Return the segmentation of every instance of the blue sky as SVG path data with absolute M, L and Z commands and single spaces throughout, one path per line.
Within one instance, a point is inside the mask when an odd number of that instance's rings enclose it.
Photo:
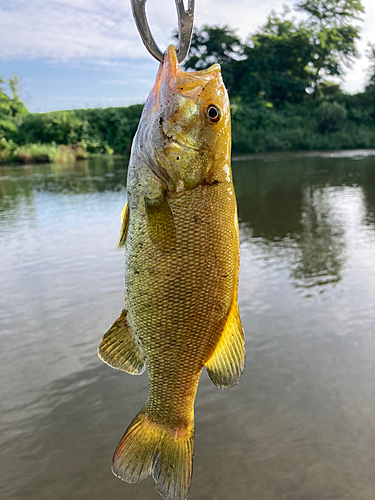
M 130 0 L 0 0 L 0 75 L 7 77 L 15 73 L 20 77 L 23 96 L 30 111 L 42 111 L 101 106 L 121 106 L 144 101 L 153 83 L 158 64 L 148 53 L 141 42 L 131 14 Z M 196 0 L 196 25 L 209 24 L 229 24 L 243 39 L 264 23 L 267 15 L 273 9 L 280 11 L 283 4 L 293 6 L 294 0 L 275 1 L 269 0 L 258 1 L 252 0 Z M 375 0 L 363 0 L 366 10 L 362 33 L 362 39 L 358 45 L 362 57 L 346 75 L 344 87 L 347 91 L 355 92 L 363 88 L 366 75 L 365 70 L 369 64 L 364 54 L 368 41 L 375 42 Z M 165 48 L 171 41 L 171 32 L 177 25 L 174 0 L 148 0 L 147 8 L 152 30 L 161 48 Z

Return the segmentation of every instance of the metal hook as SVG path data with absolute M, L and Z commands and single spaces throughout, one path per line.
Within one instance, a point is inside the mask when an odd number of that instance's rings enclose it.
M 179 31 L 179 43 L 177 49 L 176 49 L 178 62 L 181 63 L 186 57 L 190 47 L 193 30 L 195 4 L 195 0 L 188 0 L 188 8 L 186 11 L 182 0 L 175 0 L 178 15 Z M 132 9 L 136 24 L 142 40 L 147 49 L 158 61 L 163 62 L 164 56 L 155 41 L 151 33 L 147 19 L 145 8 L 147 0 L 131 0 Z

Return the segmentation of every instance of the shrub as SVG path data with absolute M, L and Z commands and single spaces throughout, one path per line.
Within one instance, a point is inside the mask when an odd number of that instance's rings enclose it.
M 12 140 L 8 140 L 4 137 L 0 137 L 0 163 L 10 159 L 17 146 L 16 145 Z
M 347 118 L 347 111 L 344 105 L 335 102 L 324 102 L 319 106 L 318 119 L 318 131 L 321 133 L 330 132 L 334 132 L 339 131 L 342 127 Z
M 62 162 L 85 158 L 88 155 L 82 147 L 73 147 L 62 145 L 56 145 L 55 143 L 49 144 L 44 144 L 37 143 L 33 144 L 28 144 L 14 148 L 9 156 L 2 161 L 17 161 L 23 163 L 45 163 Z

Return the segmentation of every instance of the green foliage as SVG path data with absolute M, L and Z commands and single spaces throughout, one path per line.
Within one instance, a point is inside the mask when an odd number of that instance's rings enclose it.
M 365 148 L 375 148 L 375 120 L 368 111 L 367 98 L 365 94 L 354 96 L 340 94 L 341 103 L 312 100 L 296 104 L 285 103 L 282 108 L 268 107 L 260 98 L 252 103 L 246 103 L 237 97 L 232 104 L 233 153 L 257 153 L 271 151 L 319 150 Z M 326 118 L 328 126 L 323 134 L 319 129 L 322 118 Z M 325 109 L 328 104 L 329 110 Z M 330 120 L 334 121 L 332 126 Z
M 2 162 L 9 161 L 9 159 L 13 157 L 12 156 L 17 146 L 16 145 L 12 140 L 8 140 L 4 137 L 0 137 L 0 163 Z
M 343 128 L 345 122 L 347 118 L 347 111 L 344 105 L 334 102 L 324 102 L 319 106 L 318 123 L 318 131 L 321 133 L 330 132 L 334 132 L 338 131 Z
M 297 23 L 294 18 L 288 19 L 289 10 L 285 8 L 282 14 L 271 13 L 263 27 L 244 44 L 228 26 L 221 27 L 204 25 L 200 30 L 196 29 L 193 36 L 191 52 L 185 64 L 186 69 L 205 69 L 210 65 L 217 62 L 221 64 L 223 77 L 231 97 L 239 96 L 248 102 L 259 96 L 277 106 L 281 105 L 284 101 L 299 102 L 306 96 L 306 88 L 312 84 L 312 76 L 308 66 L 312 58 L 312 49 L 309 41 L 311 37 L 310 30 L 302 23 Z
M 136 130 L 142 109 L 142 105 L 136 105 L 126 108 L 106 108 L 66 111 L 58 111 L 40 114 L 29 114 L 23 121 L 19 128 L 18 135 L 19 144 L 32 143 L 53 143 L 68 145 L 79 145 L 86 150 L 93 153 L 110 153 L 114 152 L 122 154 L 129 152 L 132 138 Z
M 48 143 L 54 142 L 65 145 L 81 143 L 85 145 L 88 138 L 88 122 L 85 120 L 80 120 L 76 115 L 74 111 L 56 111 L 51 113 L 39 114 L 30 114 L 25 118 L 19 128 L 19 139 L 22 144 L 35 142 Z
M 9 78 L 7 84 L 4 79 L 0 77 L 0 139 L 4 139 L 8 141 L 14 139 L 17 133 L 17 128 L 21 121 L 23 116 L 27 115 L 27 110 L 25 106 L 21 101 L 18 78 L 13 74 L 13 78 Z
M 143 107 L 142 105 L 134 105 L 126 108 L 102 108 L 82 110 L 76 110 L 75 113 L 81 120 L 86 120 L 88 124 L 87 132 L 91 142 L 87 149 L 92 150 L 96 147 L 98 149 L 110 149 L 120 154 L 125 154 L 130 152 L 130 145 L 138 125 L 139 120 Z
M 223 77 L 230 92 L 235 82 L 237 63 L 243 57 L 244 46 L 233 30 L 226 25 L 222 27 L 216 25 L 212 26 L 207 25 L 203 25 L 201 29 L 194 28 L 189 55 L 184 64 L 184 69 L 189 69 L 200 70 L 205 69 L 215 63 L 219 63 L 221 65 Z
M 281 109 L 267 106 L 261 99 L 249 104 L 238 100 L 232 113 L 233 135 L 233 151 L 239 153 L 261 152 L 272 151 L 305 150 L 311 149 L 311 130 L 316 129 L 315 105 L 304 103 L 297 105 L 287 104 Z
M 279 15 L 274 12 L 269 16 L 266 23 L 256 34 L 251 37 L 249 45 L 245 47 L 244 52 L 246 59 L 240 63 L 242 73 L 237 80 L 236 94 L 248 101 L 256 96 L 260 96 L 267 101 L 278 107 L 285 102 L 299 103 L 306 97 L 306 89 L 311 86 L 312 76 L 308 66 L 312 58 L 312 48 L 310 44 L 311 33 L 302 22 L 298 23 L 294 18 L 288 19 L 289 10 L 285 7 L 283 13 Z
M 368 81 L 367 90 L 371 87 L 375 87 L 375 44 L 368 43 L 368 49 L 366 53 L 367 58 L 370 60 L 370 66 L 368 70 Z
M 9 161 L 15 161 L 23 163 L 51 163 L 71 161 L 84 158 L 88 155 L 82 147 L 72 147 L 61 145 L 56 145 L 55 143 L 49 144 L 44 144 L 37 143 L 33 144 L 26 144 L 22 146 L 13 146 L 10 154 L 6 159 Z
M 21 100 L 21 96 L 19 88 L 19 81 L 17 76 L 13 74 L 13 77 L 8 79 L 8 83 L 6 83 L 4 79 L 0 77 L 0 117 L 15 118 L 26 115 L 28 112 L 25 106 Z
M 365 12 L 361 0 L 299 0 L 296 4 L 296 9 L 308 15 L 306 26 L 310 29 L 311 33 L 310 43 L 313 49 L 313 57 L 310 63 L 311 70 L 314 76 L 312 87 L 316 96 L 319 83 L 327 76 L 343 76 L 345 66 L 350 66 L 354 58 L 358 56 L 356 46 L 356 42 L 360 37 L 360 27 L 351 23 L 361 20 L 360 15 Z
M 361 0 L 297 0 L 296 9 L 305 14 L 304 20 L 297 20 L 286 6 L 281 13 L 271 12 L 263 26 L 244 43 L 229 26 L 205 26 L 194 31 L 190 54 L 185 63 L 185 69 L 202 70 L 214 63 L 220 63 L 231 101 L 234 153 L 276 151 L 375 147 L 375 45 L 369 45 L 368 55 L 370 62 L 368 84 L 364 92 L 354 95 L 345 94 L 337 83 L 328 80 L 330 76 L 342 77 L 345 69 L 357 55 L 356 44 L 360 31 L 356 23 L 364 11 Z M 0 77 L 0 162 L 15 159 L 26 161 L 56 161 L 60 158 L 83 156 L 89 153 L 113 153 L 128 154 L 144 106 L 136 105 L 125 108 L 85 109 L 37 114 L 29 114 L 21 100 L 18 81 L 15 76 L 6 83 Z
M 17 77 L 10 78 L 7 84 L 0 77 L 0 161 L 57 161 L 61 158 L 83 156 L 83 152 L 112 154 L 114 152 L 122 154 L 129 153 L 131 142 L 136 130 L 143 107 L 142 105 L 136 105 L 125 108 L 89 109 L 34 114 L 28 113 L 21 99 Z
M 185 64 L 185 68 L 202 69 L 218 61 L 222 65 L 223 75 L 231 97 L 240 96 L 248 102 L 258 96 L 278 107 L 282 106 L 284 102 L 298 103 L 310 97 L 312 91 L 315 98 L 319 97 L 322 84 L 330 77 L 335 76 L 342 77 L 346 66 L 350 66 L 354 58 L 358 56 L 355 42 L 359 39 L 360 29 L 356 24 L 364 10 L 361 0 L 299 0 L 294 7 L 308 16 L 305 20 L 299 21 L 289 15 L 291 11 L 286 6 L 280 15 L 273 11 L 258 32 L 248 38 L 247 43 L 243 43 L 228 26 L 221 27 L 204 25 L 201 30 L 195 30 L 191 52 Z
M 323 81 L 318 84 L 316 92 L 317 96 L 318 97 L 331 101 L 339 96 L 342 92 L 341 86 L 339 84 L 329 81 Z

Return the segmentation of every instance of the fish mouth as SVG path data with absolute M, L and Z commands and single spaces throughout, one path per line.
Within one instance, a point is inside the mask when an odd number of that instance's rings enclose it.
M 169 45 L 164 55 L 164 60 L 162 64 L 162 70 L 160 75 L 160 79 L 163 80 L 162 85 L 165 89 L 164 90 L 172 92 L 176 91 L 180 84 L 188 87 L 185 92 L 194 92 L 194 87 L 201 87 L 220 74 L 221 68 L 220 64 L 217 63 L 203 70 L 193 71 L 187 73 L 181 70 L 177 57 L 176 50 L 174 45 Z

